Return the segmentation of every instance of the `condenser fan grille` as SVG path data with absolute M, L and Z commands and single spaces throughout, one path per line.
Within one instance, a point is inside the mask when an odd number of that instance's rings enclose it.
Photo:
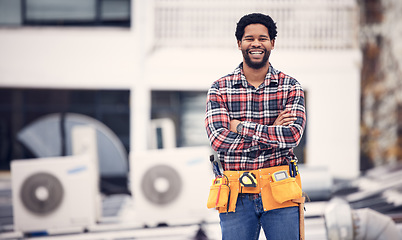
M 144 196 L 151 202 L 158 205 L 163 205 L 168 204 L 172 202 L 180 195 L 182 188 L 182 181 L 180 177 L 178 172 L 173 168 L 169 166 L 165 165 L 157 165 L 147 170 L 142 179 L 141 185 Z
M 57 209 L 60 205 L 63 199 L 64 192 L 63 187 L 61 183 L 58 178 L 51 174 L 43 172 L 39 172 L 41 173 L 36 173 L 25 179 L 23 183 L 21 188 L 20 195 L 22 202 L 26 209 L 37 215 L 46 215 L 51 213 Z

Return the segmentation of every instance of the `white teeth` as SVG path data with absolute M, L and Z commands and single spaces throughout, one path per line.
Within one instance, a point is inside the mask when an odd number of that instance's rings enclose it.
M 262 54 L 262 52 L 249 52 L 254 55 L 257 54 Z

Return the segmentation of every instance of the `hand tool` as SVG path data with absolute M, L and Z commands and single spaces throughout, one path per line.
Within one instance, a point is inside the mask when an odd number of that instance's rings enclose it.
M 286 170 L 282 170 L 280 171 L 274 172 L 272 176 L 273 180 L 273 181 L 277 182 L 278 181 L 284 180 L 288 178 L 289 178 L 289 176 Z
M 210 155 L 210 161 L 212 165 L 213 169 L 213 174 L 214 172 L 215 177 L 222 176 L 222 173 L 220 169 L 219 164 L 216 160 L 215 162 L 214 155 Z
M 241 177 L 240 175 L 239 181 L 242 187 L 256 187 L 257 182 L 255 177 L 253 173 L 248 172 L 244 172 L 242 175 Z

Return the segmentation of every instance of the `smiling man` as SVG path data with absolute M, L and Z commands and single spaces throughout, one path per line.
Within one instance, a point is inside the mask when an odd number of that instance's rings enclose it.
M 270 38 L 267 28 L 262 24 L 252 24 L 245 27 L 244 31 L 246 34 L 238 40 L 238 47 L 242 52 L 246 65 L 253 69 L 260 69 L 264 67 L 266 70 L 269 65 L 267 63 L 271 51 L 274 47 L 275 40 Z M 255 41 L 257 39 L 260 41 Z
M 270 16 L 258 13 L 253 13 L 242 17 L 237 25 L 235 34 L 239 50 L 242 52 L 243 62 L 231 73 L 214 82 L 208 92 L 206 118 L 205 117 L 206 130 L 212 147 L 216 152 L 224 170 L 223 183 L 229 186 L 230 192 L 224 205 L 216 206 L 220 213 L 220 220 L 223 239 L 258 239 L 261 227 L 268 239 L 298 239 L 303 235 L 299 230 L 299 212 L 300 202 L 303 202 L 300 177 L 296 167 L 297 159 L 293 152 L 293 148 L 297 146 L 301 139 L 306 123 L 303 89 L 297 80 L 274 68 L 269 61 L 270 53 L 274 49 L 277 32 L 276 25 Z

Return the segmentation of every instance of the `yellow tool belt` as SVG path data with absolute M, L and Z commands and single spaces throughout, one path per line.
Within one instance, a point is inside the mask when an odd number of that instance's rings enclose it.
M 261 194 L 264 211 L 268 211 L 274 209 L 289 207 L 294 206 L 298 206 L 298 203 L 291 201 L 302 197 L 300 174 L 297 174 L 296 177 L 290 177 L 282 180 L 276 181 L 272 178 L 273 174 L 279 171 L 286 171 L 289 177 L 289 166 L 287 165 L 280 166 L 260 169 L 256 170 L 244 171 L 224 171 L 223 177 L 219 179 L 215 179 L 211 187 L 207 205 L 208 208 L 216 208 L 220 213 L 227 212 L 234 212 L 236 208 L 236 204 L 239 193 L 248 193 Z M 247 187 L 241 186 L 239 179 L 244 172 L 252 173 L 255 177 L 256 181 L 256 187 Z

